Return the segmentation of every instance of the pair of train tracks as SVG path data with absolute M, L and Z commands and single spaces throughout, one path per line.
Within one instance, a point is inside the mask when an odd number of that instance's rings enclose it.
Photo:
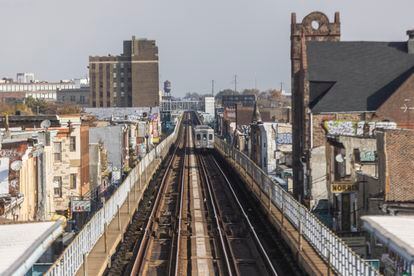
M 147 223 L 143 237 L 139 244 L 135 259 L 131 271 L 131 275 L 176 275 L 179 267 L 178 254 L 180 250 L 181 218 L 181 212 L 183 204 L 183 192 L 185 183 L 187 179 L 186 175 L 187 165 L 187 150 L 186 143 L 188 134 L 185 127 L 183 135 L 179 144 L 175 150 L 174 154 L 169 163 L 163 178 Z
M 189 113 L 185 115 L 184 123 L 180 130 L 179 139 L 172 155 L 159 176 L 156 184 L 152 184 L 153 190 L 142 208 L 138 208 L 138 212 L 143 212 L 140 217 L 136 215 L 125 236 L 128 244 L 122 243 L 119 249 L 128 248 L 126 255 L 115 261 L 120 267 L 124 266 L 121 273 L 106 273 L 113 275 L 269 275 L 300 275 L 292 266 L 291 256 L 277 243 L 277 232 L 269 226 L 259 209 L 248 205 L 245 201 L 253 201 L 253 198 L 243 197 L 237 189 L 233 175 L 227 171 L 223 160 L 217 159 L 209 152 L 194 152 L 191 126 L 196 123 Z M 240 178 L 235 180 L 241 182 Z
M 203 181 L 208 190 L 210 201 L 213 207 L 221 248 L 223 255 L 222 262 L 225 266 L 225 271 L 227 275 L 278 275 L 276 270 L 271 260 L 256 233 L 255 229 L 251 223 L 249 218 L 239 201 L 234 191 L 230 182 L 218 164 L 211 155 L 208 154 L 203 156 L 199 155 L 199 164 L 201 168 L 203 176 Z

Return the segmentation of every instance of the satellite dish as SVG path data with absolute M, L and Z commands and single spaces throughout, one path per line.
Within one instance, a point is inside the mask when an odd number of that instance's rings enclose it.
M 14 161 L 13 161 L 10 166 L 10 168 L 14 171 L 19 171 L 22 167 L 22 161 L 18 160 Z
M 51 125 L 51 121 L 49 120 L 43 120 L 40 125 L 41 128 L 49 128 Z
M 335 158 L 336 162 L 340 163 L 344 162 L 344 158 L 343 158 L 342 154 L 339 154 L 335 156 Z

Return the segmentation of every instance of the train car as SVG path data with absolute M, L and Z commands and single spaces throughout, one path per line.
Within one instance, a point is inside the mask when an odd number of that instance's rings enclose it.
M 199 125 L 194 127 L 194 141 L 195 147 L 197 150 L 206 149 L 213 149 L 214 147 L 214 130 L 210 127 L 206 125 Z

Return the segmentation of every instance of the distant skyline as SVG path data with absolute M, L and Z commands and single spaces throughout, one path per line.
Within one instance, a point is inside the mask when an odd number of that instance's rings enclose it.
M 298 21 L 312 11 L 319 10 L 333 20 L 335 10 L 341 13 L 342 40 L 397 41 L 407 41 L 406 31 L 414 28 L 414 0 L 389 1 L 383 0 L 307 0 L 292 0 L 288 1 L 272 0 L 251 1 L 245 0 L 215 0 L 205 1 L 183 0 L 168 1 L 154 0 L 121 0 L 117 1 L 103 0 L 71 1 L 41 0 L 3 0 L 0 4 L 2 12 L 0 23 L 3 28 L 0 49 L 0 77 L 16 77 L 16 72 L 34 72 L 37 79 L 50 81 L 82 77 L 87 73 L 88 57 L 92 55 L 120 54 L 122 50 L 122 41 L 130 39 L 134 35 L 138 38 L 155 39 L 159 48 L 160 68 L 160 89 L 164 80 L 171 80 L 173 95 L 182 96 L 188 92 L 211 93 L 211 80 L 215 79 L 215 91 L 234 87 L 234 75 L 238 74 L 238 90 L 257 87 L 262 90 L 280 87 L 281 81 L 290 92 L 290 24 L 291 12 L 296 12 Z

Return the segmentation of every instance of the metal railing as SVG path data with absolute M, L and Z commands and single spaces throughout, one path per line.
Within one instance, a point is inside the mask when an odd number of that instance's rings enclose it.
M 246 155 L 220 139 L 216 138 L 216 147 L 226 155 L 230 157 L 252 177 L 263 193 L 270 197 L 272 202 L 281 212 L 303 236 L 321 257 L 336 272 L 341 275 L 381 275 L 369 263 L 365 261 L 350 248 L 335 234 L 317 218 L 304 206 L 297 201 L 276 182 L 272 179 Z
M 179 120 L 172 134 L 165 139 L 157 146 L 148 153 L 131 171 L 123 182 L 109 199 L 105 202 L 103 207 L 98 211 L 77 235 L 71 243 L 66 248 L 61 255 L 48 270 L 46 275 L 56 275 L 60 276 L 73 275 L 80 269 L 86 258 L 93 248 L 99 239 L 104 233 L 105 227 L 111 223 L 121 207 L 125 202 L 129 194 L 133 188 L 139 181 L 142 175 L 147 175 L 152 163 L 158 158 L 164 158 L 168 153 L 170 146 L 176 141 L 181 120 Z

